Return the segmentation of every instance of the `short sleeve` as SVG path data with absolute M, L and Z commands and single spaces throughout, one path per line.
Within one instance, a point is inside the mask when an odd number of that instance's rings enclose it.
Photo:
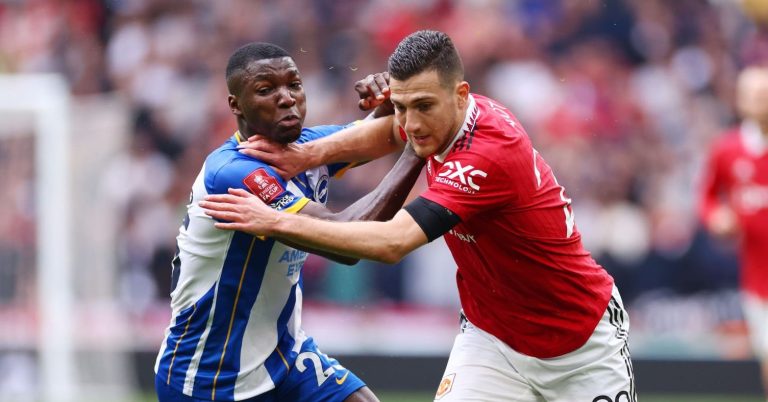
M 442 167 L 434 173 L 435 177 L 428 189 L 421 196 L 450 210 L 461 218 L 465 222 L 478 213 L 499 207 L 509 203 L 512 193 L 510 189 L 508 176 L 498 165 L 488 158 L 478 153 L 472 152 L 462 152 L 449 155 Z
M 313 141 L 336 133 L 348 127 L 361 123 L 361 121 L 359 120 L 345 125 L 326 125 L 304 128 L 301 136 L 297 142 L 302 143 Z M 358 165 L 354 162 L 342 162 L 327 165 L 331 177 L 339 178 L 349 169 Z
M 237 159 L 221 168 L 210 180 L 206 180 L 206 186 L 209 194 L 226 194 L 229 188 L 239 188 L 248 191 L 257 196 L 266 204 L 279 211 L 290 212 L 296 212 L 300 210 L 308 203 L 309 199 L 300 194 L 294 194 L 287 189 L 287 184 L 272 168 L 267 165 L 251 159 Z

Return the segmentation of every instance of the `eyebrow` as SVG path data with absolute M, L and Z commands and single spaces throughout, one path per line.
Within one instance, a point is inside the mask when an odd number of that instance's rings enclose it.
M 261 79 L 265 79 L 277 75 L 275 69 L 270 69 L 270 71 L 262 71 L 255 73 L 251 75 L 252 79 L 260 80 Z M 297 77 L 301 76 L 298 69 L 293 68 L 286 71 L 288 74 Z
M 410 100 L 409 104 L 417 104 L 426 101 L 433 101 L 435 98 L 435 96 L 423 95 L 425 96 L 420 96 Z M 392 98 L 392 102 L 395 103 L 403 105 L 404 103 L 400 101 L 393 99 Z

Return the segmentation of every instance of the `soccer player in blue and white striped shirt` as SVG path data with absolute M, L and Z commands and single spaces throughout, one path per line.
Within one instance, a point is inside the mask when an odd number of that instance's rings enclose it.
M 303 143 L 329 136 L 340 130 L 376 130 L 397 137 L 391 119 L 379 119 L 357 125 L 303 128 L 306 100 L 299 71 L 288 52 L 272 44 L 252 43 L 237 50 L 230 58 L 226 73 L 229 106 L 238 123 L 238 132 L 208 156 L 193 186 L 186 217 L 177 237 L 178 252 L 173 262 L 172 318 L 155 364 L 156 388 L 160 402 L 177 401 L 378 401 L 374 395 L 358 377 L 319 350 L 313 339 L 305 334 L 301 325 L 302 287 L 302 266 L 310 249 L 300 250 L 277 238 L 262 238 L 244 233 L 216 229 L 212 218 L 204 214 L 198 204 L 206 195 L 240 191 L 253 193 L 274 209 L 335 220 L 387 220 L 401 207 L 424 163 L 408 147 L 392 171 L 371 194 L 336 215 L 325 208 L 329 178 L 351 165 L 344 163 L 326 165 L 306 171 L 286 180 L 267 164 L 238 152 L 238 144 L 253 136 L 260 136 L 280 144 Z M 380 157 L 403 145 L 394 143 L 382 147 Z M 317 252 L 322 255 L 349 263 L 357 261 Z

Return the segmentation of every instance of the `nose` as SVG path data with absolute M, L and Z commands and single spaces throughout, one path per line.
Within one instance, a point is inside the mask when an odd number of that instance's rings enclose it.
M 415 112 L 410 110 L 406 110 L 406 111 L 403 115 L 405 120 L 401 122 L 401 125 L 406 132 L 410 134 L 418 134 L 420 130 L 421 126 L 419 119 L 415 116 Z
M 290 89 L 285 87 L 281 87 L 277 92 L 278 100 L 278 105 L 281 107 L 291 107 L 296 104 L 296 100 L 293 93 Z

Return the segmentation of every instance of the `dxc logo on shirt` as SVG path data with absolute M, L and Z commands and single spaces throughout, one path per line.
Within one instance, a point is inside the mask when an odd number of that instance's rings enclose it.
M 487 177 L 487 173 L 478 169 L 474 169 L 474 165 L 468 165 L 464 166 L 458 161 L 448 161 L 443 165 L 443 169 L 438 175 L 437 182 L 439 182 L 450 185 L 468 193 L 473 193 L 480 190 L 480 186 L 474 182 L 473 177 Z M 474 191 L 470 191 L 471 187 Z

